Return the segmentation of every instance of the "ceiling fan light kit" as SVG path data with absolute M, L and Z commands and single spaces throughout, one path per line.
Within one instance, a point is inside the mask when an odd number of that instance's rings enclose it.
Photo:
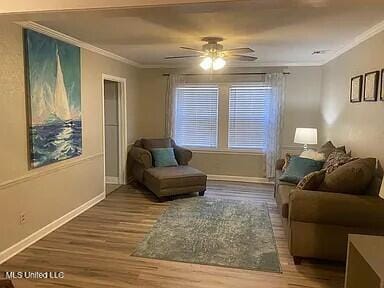
M 200 54 L 195 55 L 173 56 L 165 57 L 165 59 L 171 59 L 194 58 L 204 58 L 200 63 L 200 67 L 205 70 L 219 70 L 225 67 L 227 58 L 232 60 L 245 61 L 253 61 L 257 59 L 257 57 L 249 56 L 234 54 L 235 53 L 252 53 L 255 51 L 250 48 L 237 48 L 225 50 L 224 49 L 223 45 L 217 43 L 223 41 L 223 38 L 217 37 L 205 37 L 201 40 L 208 43 L 203 45 L 201 50 L 196 49 L 187 47 L 179 47 L 182 49 L 193 51 Z
M 205 70 L 209 70 L 212 69 L 216 71 L 221 69 L 226 65 L 226 61 L 221 57 L 213 58 L 209 56 L 208 56 L 203 59 L 204 60 L 200 63 L 200 67 Z
M 213 62 L 211 57 L 205 57 L 201 63 L 200 62 L 200 67 L 205 70 L 207 70 L 211 68 L 212 66 L 212 62 Z

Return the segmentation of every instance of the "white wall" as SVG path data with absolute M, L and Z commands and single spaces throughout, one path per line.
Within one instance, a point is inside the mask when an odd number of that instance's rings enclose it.
M 112 81 L 104 80 L 104 108 L 105 136 L 105 175 L 108 177 L 119 177 L 119 128 L 118 105 L 118 83 Z
M 0 252 L 104 192 L 103 177 L 103 137 L 102 130 L 103 126 L 102 107 L 103 102 L 102 93 L 102 73 L 127 78 L 128 118 L 128 137 L 130 142 L 137 138 L 136 132 L 137 90 L 137 70 L 127 65 L 86 50 L 81 49 L 81 62 L 83 146 L 83 154 L 79 157 L 31 170 L 28 166 L 28 150 L 26 100 L 24 77 L 23 42 L 21 27 L 1 20 L 0 28 L 0 183 Z M 26 220 L 24 224 L 19 223 L 20 213 L 25 213 Z
M 384 127 L 383 123 L 384 115 L 384 102 L 380 101 L 376 102 L 349 103 L 349 97 L 350 81 L 351 77 L 384 68 L 384 32 L 382 32 L 362 43 L 323 66 L 323 77 L 321 107 L 321 111 L 323 123 L 324 139 L 330 139 L 338 145 L 346 145 L 352 152 L 354 156 L 371 157 L 377 157 L 383 164 L 384 158 L 384 152 L 383 148 L 384 136 Z
M 260 68 L 256 69 L 244 68 L 239 68 L 227 70 L 226 72 L 259 72 L 280 71 L 287 70 L 291 75 L 287 75 L 284 123 L 284 127 L 282 135 L 282 147 L 283 152 L 292 152 L 296 153 L 303 149 L 301 146 L 293 143 L 294 132 L 296 127 L 311 127 L 320 128 L 321 124 L 320 107 L 321 84 L 322 74 L 321 67 L 292 67 L 288 68 L 278 67 L 273 68 Z M 162 76 L 163 73 L 174 72 L 176 70 L 156 69 L 144 69 L 140 71 L 140 107 L 139 134 L 142 137 L 165 137 L 165 121 L 167 77 Z M 260 154 L 245 153 L 211 152 L 210 153 L 195 151 L 191 165 L 209 174 L 237 176 L 258 177 L 265 177 L 265 160 L 264 155 Z M 191 72 L 197 71 L 179 71 L 180 73 Z

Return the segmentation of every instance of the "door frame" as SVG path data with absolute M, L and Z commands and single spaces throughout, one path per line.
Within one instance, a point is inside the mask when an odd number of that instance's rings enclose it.
M 115 184 L 119 184 L 123 185 L 127 183 L 126 178 L 126 161 L 128 152 L 127 147 L 127 141 L 128 137 L 127 132 L 127 111 L 126 78 L 110 75 L 102 73 L 102 113 L 103 125 L 102 129 L 103 133 L 103 167 L 104 185 L 107 183 L 106 178 L 106 168 L 105 145 L 105 100 L 104 81 L 107 80 L 119 83 L 118 84 L 118 114 L 119 136 L 118 134 L 119 142 L 119 172 L 118 183 L 112 183 Z

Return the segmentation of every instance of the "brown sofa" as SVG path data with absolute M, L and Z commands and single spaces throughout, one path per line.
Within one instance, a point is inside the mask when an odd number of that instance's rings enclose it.
M 141 139 L 135 142 L 128 155 L 128 162 L 130 162 L 130 169 L 135 180 L 144 185 L 150 190 L 162 201 L 168 196 L 198 192 L 200 196 L 203 196 L 206 189 L 206 184 L 207 176 L 200 171 L 189 166 L 188 163 L 192 157 L 192 152 L 189 150 L 176 145 L 172 139 L 167 138 L 161 139 Z M 150 149 L 157 148 L 170 148 L 171 146 L 174 150 L 176 159 L 179 165 L 175 167 L 154 167 Z
M 302 258 L 313 258 L 342 261 L 346 260 L 348 234 L 367 234 L 384 235 L 384 200 L 378 197 L 378 191 L 380 187 L 381 175 L 378 174 L 372 182 L 368 192 L 362 195 L 358 195 L 335 193 L 320 191 L 297 190 L 295 185 L 277 180 L 275 186 L 275 198 L 287 233 L 289 244 L 289 250 L 294 259 L 295 264 L 299 264 Z M 276 178 L 278 179 L 282 172 L 281 170 L 284 164 L 284 160 L 278 160 L 276 166 Z

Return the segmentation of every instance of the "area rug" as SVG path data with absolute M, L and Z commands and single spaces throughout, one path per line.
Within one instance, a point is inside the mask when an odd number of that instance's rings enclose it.
M 261 204 L 232 200 L 203 197 L 195 197 L 173 201 L 170 206 L 159 219 L 150 232 L 134 251 L 133 256 L 191 263 L 220 266 L 235 268 L 276 272 L 281 272 L 279 259 L 267 206 L 265 203 Z

